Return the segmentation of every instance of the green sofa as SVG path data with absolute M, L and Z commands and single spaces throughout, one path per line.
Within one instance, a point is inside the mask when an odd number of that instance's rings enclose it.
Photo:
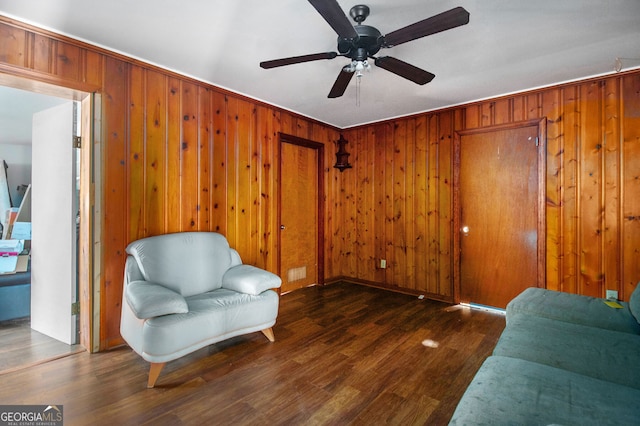
M 638 284 L 628 303 L 620 302 L 621 308 L 612 308 L 602 299 L 535 288 L 527 289 L 508 304 L 506 311 L 506 326 L 491 356 L 484 362 L 465 392 L 450 421 L 450 425 L 627 425 L 640 424 L 640 289 Z

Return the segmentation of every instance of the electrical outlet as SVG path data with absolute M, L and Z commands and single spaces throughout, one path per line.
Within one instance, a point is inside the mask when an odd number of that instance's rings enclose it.
M 606 299 L 611 300 L 618 300 L 618 291 L 614 290 L 606 290 Z
M 380 267 L 381 269 L 385 269 L 386 267 L 386 259 L 381 259 L 380 262 Z

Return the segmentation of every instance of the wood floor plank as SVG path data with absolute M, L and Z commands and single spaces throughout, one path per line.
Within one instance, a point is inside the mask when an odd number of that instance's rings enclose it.
M 85 351 L 80 345 L 69 345 L 47 336 L 30 328 L 30 319 L 28 317 L 0 322 L 0 375 L 30 367 L 76 353 Z
M 106 424 L 141 425 L 179 425 L 224 424 L 234 425 L 345 424 L 446 424 L 463 392 L 482 362 L 491 352 L 504 326 L 504 317 L 493 313 L 459 308 L 442 303 L 357 285 L 339 283 L 328 286 L 303 289 L 282 296 L 278 320 L 274 328 L 275 342 L 271 343 L 260 332 L 234 338 L 200 350 L 166 365 L 154 389 L 146 389 L 149 365 L 127 347 L 96 354 L 80 353 L 1 375 L 0 404 L 56 404 L 64 406 L 65 425 Z

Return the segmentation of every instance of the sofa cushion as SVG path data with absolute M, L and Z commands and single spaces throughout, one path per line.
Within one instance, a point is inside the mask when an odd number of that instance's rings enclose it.
M 537 288 L 528 288 L 511 301 L 506 308 L 506 320 L 508 324 L 513 314 L 522 313 L 573 323 L 636 334 L 640 334 L 640 325 L 631 313 L 628 303 L 620 302 L 622 309 L 611 308 L 604 303 L 604 299 L 573 294 Z
M 492 354 L 522 359 L 559 368 L 592 377 L 640 389 L 640 335 L 608 330 L 523 314 L 518 314 L 511 317 Z
M 629 306 L 630 310 L 636 321 L 640 323 L 640 291 L 638 288 L 640 287 L 640 283 L 637 283 L 635 288 L 631 295 L 629 302 Z
M 257 295 L 266 290 L 281 287 L 281 281 L 280 277 L 268 271 L 249 265 L 242 264 L 228 269 L 222 279 L 222 287 L 242 293 Z
M 138 319 L 146 319 L 164 315 L 189 312 L 188 305 L 184 297 L 174 291 L 155 283 L 144 281 L 135 281 L 128 284 L 125 293 L 125 297 L 128 304 Z
M 450 424 L 455 425 L 587 425 L 636 424 L 640 416 L 640 390 L 593 378 L 541 364 L 519 359 L 491 355 L 483 364 L 466 390 L 453 415 Z
M 181 233 L 166 234 L 137 240 L 128 245 L 126 251 L 134 257 L 145 280 L 157 283 L 169 288 L 186 297 L 214 290 L 220 288 L 222 277 L 229 267 L 232 261 L 229 245 L 225 237 L 220 234 L 211 232 L 179 232 Z

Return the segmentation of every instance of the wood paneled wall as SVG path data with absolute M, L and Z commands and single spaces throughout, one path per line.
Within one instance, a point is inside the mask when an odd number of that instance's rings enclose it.
M 342 203 L 335 215 L 342 218 L 342 228 L 349 230 L 333 242 L 340 245 L 333 260 L 344 275 L 366 282 L 452 301 L 452 246 L 453 142 L 454 132 L 547 117 L 546 236 L 546 264 L 547 288 L 598 297 L 604 296 L 606 289 L 618 290 L 620 298 L 627 300 L 640 278 L 640 72 L 634 72 L 555 87 L 357 128 L 344 133 L 352 153 L 354 172 L 345 175 Z M 387 259 L 387 269 L 378 269 L 380 259 Z
M 102 160 L 101 169 L 103 185 L 102 216 L 103 241 L 102 252 L 102 280 L 100 284 L 101 328 L 101 349 L 122 344 L 119 332 L 119 322 L 125 247 L 135 239 L 168 232 L 213 230 L 223 233 L 242 256 L 244 262 L 278 272 L 277 236 L 278 144 L 280 132 L 330 145 L 325 163 L 333 165 L 339 131 L 334 128 L 173 73 L 8 19 L 0 19 L 0 72 L 80 90 L 102 93 Z M 327 187 L 337 183 L 337 179 L 326 179 L 324 193 L 336 193 Z M 335 176 L 339 171 L 328 167 L 325 173 Z M 333 224 L 329 210 L 324 216 Z
M 5 18 L 0 18 L 0 72 L 102 95 L 102 214 L 101 349 L 120 345 L 119 320 L 125 247 L 130 241 L 149 235 L 184 230 L 214 230 L 225 234 L 247 262 L 277 272 L 278 132 L 286 133 L 326 144 L 325 277 L 329 280 L 343 278 L 445 300 L 452 300 L 452 267 L 453 139 L 455 131 L 548 117 L 547 196 L 547 286 L 553 289 L 599 296 L 607 289 L 617 289 L 626 300 L 640 276 L 640 72 L 628 73 L 345 130 L 353 168 L 342 173 L 332 168 L 339 130 L 146 64 Z M 378 268 L 380 258 L 387 260 L 387 269 Z
M 168 74 L 161 70 L 136 65 L 108 57 L 105 66 L 106 79 L 103 90 L 106 143 L 105 174 L 105 242 L 105 279 L 104 310 L 111 315 L 104 320 L 106 347 L 118 343 L 119 309 L 121 295 L 122 267 L 125 255 L 123 250 L 130 241 L 147 236 L 180 231 L 215 231 L 224 234 L 232 247 L 237 248 L 244 262 L 278 272 L 277 232 L 278 150 L 279 132 L 330 144 L 338 138 L 337 131 L 326 126 L 244 98 L 220 91 L 213 87 Z

